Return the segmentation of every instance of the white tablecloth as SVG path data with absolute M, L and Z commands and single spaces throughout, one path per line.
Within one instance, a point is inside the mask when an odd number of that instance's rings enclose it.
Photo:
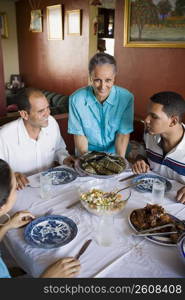
M 52 214 L 58 214 L 70 217 L 77 223 L 78 229 L 77 236 L 67 245 L 57 248 L 48 250 L 39 248 L 34 248 L 24 241 L 24 229 L 14 229 L 8 232 L 4 240 L 6 246 L 19 265 L 29 274 L 34 277 L 38 277 L 48 265 L 62 257 L 76 255 L 86 239 L 92 238 L 93 240 L 88 248 L 80 258 L 81 266 L 81 271 L 79 277 L 83 278 L 102 277 L 112 277 L 116 278 L 121 277 L 140 278 L 185 277 L 185 264 L 183 264 L 176 246 L 166 246 L 156 244 L 142 237 L 132 237 L 133 231 L 128 222 L 128 215 L 135 209 L 144 207 L 151 199 L 151 193 L 141 193 L 133 189 L 131 197 L 126 206 L 122 214 L 114 218 L 115 241 L 111 246 L 107 247 L 99 246 L 96 240 L 96 230 L 99 219 L 98 217 L 89 213 L 79 204 L 70 209 L 66 209 L 66 206 L 73 202 L 78 200 L 78 187 L 88 181 L 94 179 L 91 177 L 79 177 L 74 181 L 64 185 L 53 186 L 52 190 L 52 198 L 48 200 L 44 200 L 40 197 L 39 188 L 27 187 L 23 190 L 17 193 L 17 201 L 11 213 L 21 210 L 27 210 L 36 216 L 41 216 L 51 209 Z M 172 187 L 171 191 L 165 194 L 163 205 L 166 211 L 182 219 L 185 219 L 185 205 L 176 202 L 175 199 L 176 192 L 182 185 L 172 180 Z M 103 182 L 113 185 L 117 185 L 119 179 L 132 174 L 127 172 L 112 179 L 104 179 Z M 38 183 L 38 175 L 30 176 L 30 182 Z M 131 180 L 122 183 L 123 187 L 129 184 Z

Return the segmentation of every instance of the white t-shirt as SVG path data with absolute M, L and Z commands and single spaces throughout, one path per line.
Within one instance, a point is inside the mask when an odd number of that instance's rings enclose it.
M 50 115 L 48 121 L 48 126 L 41 129 L 39 136 L 37 140 L 30 138 L 26 129 L 22 117 L 1 127 L 0 132 L 0 158 L 4 160 L 9 163 L 10 167 L 16 172 L 20 172 L 28 176 L 34 174 L 51 167 L 54 161 L 58 161 L 61 165 L 64 159 L 69 155 L 66 149 L 65 142 L 61 136 L 59 127 L 55 119 Z

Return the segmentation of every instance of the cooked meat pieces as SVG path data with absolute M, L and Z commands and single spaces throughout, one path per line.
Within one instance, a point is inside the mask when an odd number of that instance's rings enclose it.
M 181 234 L 185 231 L 185 224 L 182 222 L 177 220 L 166 213 L 163 207 L 156 204 L 152 205 L 151 204 L 147 204 L 144 208 L 134 210 L 131 215 L 131 221 L 135 228 L 140 231 L 143 230 L 171 223 L 175 224 L 174 225 L 174 227 L 170 227 L 162 229 L 154 232 L 176 231 L 179 232 L 176 234 L 172 234 L 168 237 L 170 237 L 172 241 L 172 243 L 176 243 Z
M 131 220 L 134 225 L 137 229 L 142 230 L 158 226 L 159 222 L 160 224 L 161 225 L 166 224 L 166 221 L 164 217 L 164 209 L 160 206 L 147 204 L 147 206 L 141 209 L 138 209 L 134 210 L 131 216 Z

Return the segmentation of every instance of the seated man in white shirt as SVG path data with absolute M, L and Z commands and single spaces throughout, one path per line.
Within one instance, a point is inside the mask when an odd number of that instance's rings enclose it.
M 16 173 L 17 189 L 21 189 L 28 184 L 27 176 L 31 175 L 52 167 L 56 160 L 59 164 L 66 164 L 70 165 L 74 160 L 67 152 L 65 142 L 61 136 L 59 127 L 55 119 L 50 114 L 49 104 L 43 93 L 39 90 L 28 88 L 20 93 L 18 97 L 18 105 L 20 116 L 20 118 L 5 125 L 0 130 L 0 158 L 6 161 Z
M 182 118 L 185 111 L 185 101 L 182 96 L 174 92 L 161 92 L 156 94 L 155 94 L 150 98 L 149 111 L 145 121 L 146 131 L 144 137 L 147 159 L 140 156 L 136 157 L 136 161 L 133 165 L 133 172 L 137 174 L 148 172 L 151 168 L 155 172 L 163 176 L 180 182 L 185 184 L 185 126 L 182 122 Z M 185 187 L 182 187 L 177 193 L 176 200 L 185 204 Z

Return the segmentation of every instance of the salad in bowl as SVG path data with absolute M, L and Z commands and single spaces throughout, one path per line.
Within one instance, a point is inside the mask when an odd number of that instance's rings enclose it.
M 81 203 L 84 207 L 86 209 L 91 213 L 95 214 L 96 215 L 101 215 L 105 214 L 110 215 L 115 215 L 122 212 L 127 202 L 131 195 L 131 191 L 129 189 L 122 191 L 124 192 L 116 193 L 116 190 L 120 190 L 117 188 L 110 186 L 104 185 L 95 185 L 90 187 L 90 186 L 80 190 L 80 199 Z

